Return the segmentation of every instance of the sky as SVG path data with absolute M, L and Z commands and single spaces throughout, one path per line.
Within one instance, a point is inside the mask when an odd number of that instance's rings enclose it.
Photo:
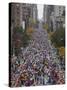
M 38 18 L 39 20 L 42 19 L 43 15 L 43 5 L 42 4 L 38 4 L 37 6 L 38 12 Z

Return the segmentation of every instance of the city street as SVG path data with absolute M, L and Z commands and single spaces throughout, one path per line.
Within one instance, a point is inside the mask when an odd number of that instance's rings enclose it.
M 64 84 L 65 82 L 65 8 L 64 6 L 46 5 L 35 4 L 19 3 L 10 3 L 10 28 L 11 36 L 10 59 L 10 69 L 9 71 L 10 75 L 9 81 L 10 87 L 33 86 L 51 85 Z
M 15 86 L 20 86 L 18 85 L 24 86 L 39 85 L 47 85 L 56 84 L 60 83 L 60 84 L 64 82 L 60 82 L 59 79 L 60 78 L 64 80 L 64 76 L 63 72 L 64 73 L 61 69 L 60 63 L 58 57 L 57 59 L 56 51 L 54 55 L 54 52 L 52 51 L 52 47 L 49 41 L 47 31 L 43 29 L 42 22 L 40 22 L 38 28 L 35 28 L 34 33 L 32 35 L 32 41 L 31 39 L 29 44 L 26 48 L 22 48 L 22 50 L 18 57 L 15 60 L 16 65 L 14 66 L 12 68 L 13 71 L 15 66 L 15 71 L 11 74 L 15 76 L 12 76 L 12 79 L 16 79 L 14 83 L 15 83 Z M 19 66 L 17 66 L 18 62 L 19 64 Z M 59 75 L 62 73 L 62 76 Z M 24 76 L 25 74 L 26 76 L 26 77 Z M 19 78 L 21 77 L 22 79 Z M 20 84 L 19 82 L 20 80 Z

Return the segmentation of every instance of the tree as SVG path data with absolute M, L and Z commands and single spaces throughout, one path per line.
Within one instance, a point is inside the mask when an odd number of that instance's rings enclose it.
M 63 47 L 61 46 L 65 47 L 65 29 L 62 27 L 60 28 L 53 33 L 55 34 L 52 34 L 51 39 L 52 43 L 57 47 Z
M 24 31 L 22 27 L 16 27 L 15 29 L 14 27 L 13 38 L 13 47 L 15 50 L 15 55 L 19 55 L 18 54 L 20 51 L 21 46 L 22 47 L 26 47 L 28 44 L 30 39 L 29 34 L 28 36 L 25 29 Z

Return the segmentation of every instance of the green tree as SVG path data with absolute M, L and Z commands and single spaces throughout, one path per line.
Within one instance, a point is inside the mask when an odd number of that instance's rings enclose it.
M 14 27 L 13 38 L 13 46 L 15 50 L 15 53 L 17 56 L 20 51 L 21 46 L 22 47 L 26 47 L 28 45 L 30 38 L 29 34 L 28 36 L 25 29 L 24 31 L 22 27 L 16 27 L 15 29 Z
M 57 47 L 59 47 L 64 46 L 65 48 L 65 28 L 62 27 L 60 28 L 54 32 L 55 33 L 51 36 L 51 40 L 53 44 Z

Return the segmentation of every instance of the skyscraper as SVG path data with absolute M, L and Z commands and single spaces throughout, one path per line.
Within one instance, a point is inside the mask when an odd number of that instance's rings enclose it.
M 63 14 L 65 11 L 65 7 L 63 6 L 58 6 L 54 5 L 56 6 L 52 5 L 44 5 L 44 13 L 43 16 L 45 25 L 47 22 L 49 29 L 50 27 L 51 31 L 55 31 L 56 30 L 60 27 L 64 25 L 65 21 L 64 14 Z

